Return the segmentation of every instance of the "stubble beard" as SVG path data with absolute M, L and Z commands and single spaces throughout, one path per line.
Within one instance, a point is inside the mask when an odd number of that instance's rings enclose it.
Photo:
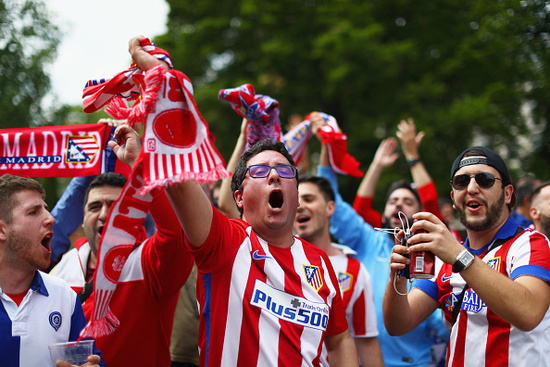
M 545 215 L 546 214 L 541 214 L 540 223 L 540 227 L 539 231 L 546 235 L 546 236 L 550 238 L 550 217 Z
M 29 264 L 36 269 L 41 269 L 46 268 L 49 264 L 49 258 L 44 258 L 44 264 L 41 260 L 33 251 L 33 245 L 32 241 L 27 238 L 20 236 L 14 231 L 10 228 L 7 244 L 8 248 L 13 255 L 11 259 L 15 262 L 21 262 L 21 260 Z
M 502 194 L 498 200 L 493 204 L 487 207 L 487 202 L 480 200 L 487 208 L 487 214 L 483 219 L 479 220 L 468 220 L 466 215 L 466 211 L 456 205 L 456 210 L 458 214 L 460 222 L 464 225 L 465 228 L 474 231 L 484 231 L 492 228 L 494 224 L 498 221 L 502 214 L 505 209 L 505 196 L 503 191 Z

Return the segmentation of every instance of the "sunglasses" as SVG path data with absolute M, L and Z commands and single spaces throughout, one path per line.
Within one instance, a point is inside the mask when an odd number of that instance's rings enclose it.
M 471 178 L 475 178 L 476 183 L 482 188 L 486 189 L 491 188 L 494 184 L 496 179 L 502 181 L 501 179 L 496 177 L 492 174 L 487 172 L 481 172 L 474 175 L 463 174 L 455 175 L 451 181 L 451 185 L 454 189 L 459 190 L 463 190 L 467 188 L 471 180 Z
M 296 177 L 297 171 L 297 167 L 290 165 L 281 165 L 271 166 L 263 164 L 259 164 L 257 165 L 252 165 L 247 167 L 247 170 L 252 178 L 263 178 L 267 177 L 270 173 L 271 169 L 275 169 L 281 178 L 291 179 Z

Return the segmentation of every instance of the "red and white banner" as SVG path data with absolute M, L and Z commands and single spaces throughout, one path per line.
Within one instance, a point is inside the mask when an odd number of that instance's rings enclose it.
M 143 165 L 140 157 L 119 197 L 112 206 L 98 246 L 98 265 L 94 280 L 94 308 L 92 316 L 86 327 L 81 333 L 80 338 L 89 337 L 97 337 L 111 334 L 120 323 L 118 319 L 109 308 L 110 301 L 115 290 L 122 270 L 129 255 L 135 247 L 144 221 L 153 197 L 150 193 L 144 195 L 140 193 L 144 185 L 142 174 Z
M 0 130 L 0 176 L 7 173 L 20 176 L 31 177 L 71 177 L 97 175 L 106 171 L 114 171 L 106 166 L 109 164 L 106 151 L 114 154 L 107 144 L 114 129 L 106 124 L 82 124 L 78 125 L 50 126 L 41 127 L 4 129 Z

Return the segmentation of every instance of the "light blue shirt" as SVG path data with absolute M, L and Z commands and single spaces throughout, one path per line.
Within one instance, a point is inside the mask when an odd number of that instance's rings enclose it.
M 331 167 L 319 167 L 318 175 L 329 180 L 336 196 L 336 208 L 330 222 L 330 231 L 339 243 L 348 246 L 357 252 L 356 258 L 363 263 L 371 275 L 379 334 L 378 338 L 382 350 L 385 366 L 428 366 L 432 359 L 432 347 L 437 338 L 447 341 L 449 337 L 449 333 L 443 323 L 440 311 L 436 311 L 416 328 L 407 334 L 396 337 L 390 336 L 386 330 L 384 325 L 382 307 L 383 296 L 389 279 L 389 259 L 393 245 L 393 241 L 390 235 L 376 230 L 357 213 L 350 204 L 344 201 L 338 191 L 337 178 Z

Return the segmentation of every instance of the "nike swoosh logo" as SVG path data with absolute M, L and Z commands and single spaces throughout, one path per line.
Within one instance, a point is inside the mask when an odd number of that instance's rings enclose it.
M 271 259 L 271 257 L 266 255 L 261 255 L 259 254 L 259 250 L 257 250 L 253 253 L 252 257 L 256 260 L 269 259 Z
M 449 277 L 442 276 L 441 280 L 442 282 L 446 282 L 450 280 L 452 276 L 447 276 Z

